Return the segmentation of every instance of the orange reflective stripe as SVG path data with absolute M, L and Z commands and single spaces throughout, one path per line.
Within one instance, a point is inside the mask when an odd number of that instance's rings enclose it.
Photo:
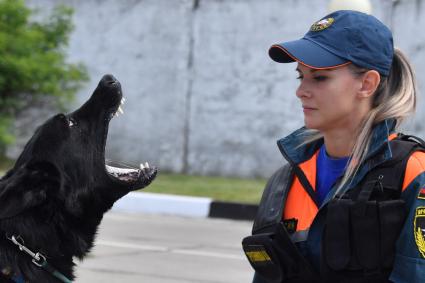
M 317 150 L 317 151 L 313 156 L 312 158 L 300 164 L 299 165 L 300 168 L 304 173 L 307 179 L 312 186 L 314 190 L 316 190 L 315 186 L 316 184 L 316 171 L 317 159 L 319 150 Z
M 404 180 L 403 182 L 402 191 L 404 191 L 413 180 L 420 174 L 425 171 L 425 152 L 417 151 L 412 154 L 409 159 L 406 167 Z
M 397 133 L 392 133 L 394 134 L 389 135 L 388 140 L 390 141 L 396 138 L 398 135 Z
M 277 48 L 281 50 L 287 54 L 290 58 L 299 63 L 309 68 L 315 69 L 318 70 L 328 70 L 337 68 L 348 65 L 352 63 L 351 61 L 346 62 L 338 65 L 325 67 L 318 67 L 312 66 L 307 64 L 295 57 L 290 53 L 286 49 L 279 45 L 274 45 L 270 48 Z
M 286 200 L 285 207 L 283 215 L 283 219 L 290 219 L 294 218 L 298 220 L 297 227 L 297 231 L 305 230 L 309 228 L 318 211 L 318 209 L 316 205 L 305 190 L 297 177 L 295 177 Z M 299 165 L 299 166 L 304 173 L 307 179 L 315 190 L 316 178 L 316 163 L 318 154 L 318 150 L 312 158 Z

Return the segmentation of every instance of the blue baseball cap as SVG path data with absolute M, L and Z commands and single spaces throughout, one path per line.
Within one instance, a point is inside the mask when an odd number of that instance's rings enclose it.
M 331 13 L 313 24 L 308 32 L 301 39 L 293 41 L 285 42 L 273 45 L 269 50 L 269 56 L 275 61 L 281 63 L 293 62 L 296 61 L 306 66 L 316 69 L 330 69 L 352 63 L 361 67 L 378 71 L 382 76 L 388 76 L 391 68 L 394 51 L 392 33 L 383 23 L 373 16 L 360 12 L 348 10 L 342 10 Z

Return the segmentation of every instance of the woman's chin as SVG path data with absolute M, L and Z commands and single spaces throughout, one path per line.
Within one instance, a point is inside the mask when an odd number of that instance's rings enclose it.
M 304 124 L 307 129 L 316 130 L 320 130 L 320 123 L 319 123 L 316 121 L 312 121 L 308 119 L 304 119 Z

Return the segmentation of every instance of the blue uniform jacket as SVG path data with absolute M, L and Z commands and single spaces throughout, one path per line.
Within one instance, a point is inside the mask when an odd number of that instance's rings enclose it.
M 395 283 L 416 283 L 425 282 L 425 229 L 421 235 L 415 227 L 415 222 L 425 221 L 425 188 L 425 163 L 425 152 L 417 162 L 417 175 L 402 193 L 401 197 L 405 200 L 408 210 L 408 215 L 396 245 L 396 256 L 393 270 L 389 279 Z M 323 141 L 318 141 L 313 144 L 299 146 L 304 140 L 305 134 L 305 128 L 301 128 L 290 135 L 278 141 L 279 148 L 289 164 L 278 170 L 270 179 L 265 189 L 254 224 L 253 233 L 259 233 L 282 219 L 283 204 L 285 203 L 286 190 L 288 190 L 293 180 L 293 175 L 290 164 L 298 164 L 310 159 Z M 387 120 L 376 126 L 373 131 L 371 144 L 369 148 L 366 160 L 360 167 L 355 177 L 343 190 L 346 191 L 356 187 L 369 171 L 391 158 L 392 154 L 388 142 L 388 138 L 394 127 L 394 120 Z M 316 269 L 320 271 L 320 246 L 325 217 L 322 212 L 335 193 L 335 186 L 329 193 L 319 210 L 310 228 L 305 244 L 306 250 L 302 252 Z M 253 282 L 258 283 L 265 282 L 256 275 Z

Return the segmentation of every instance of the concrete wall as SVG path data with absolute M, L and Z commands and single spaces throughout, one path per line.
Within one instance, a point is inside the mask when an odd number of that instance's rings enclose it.
M 280 41 L 296 39 L 302 36 L 313 22 L 327 13 L 327 0 L 302 1 L 297 0 L 121 0 L 26 0 L 30 6 L 50 9 L 54 4 L 63 3 L 74 7 L 75 30 L 72 35 L 69 50 L 69 61 L 82 61 L 88 68 L 91 80 L 79 94 L 75 107 L 86 100 L 103 74 L 112 73 L 121 81 L 127 101 L 124 115 L 112 121 L 107 148 L 108 158 L 133 163 L 146 160 L 166 171 L 180 172 L 185 171 L 192 174 L 235 175 L 247 177 L 268 176 L 284 162 L 275 144 L 276 140 L 303 125 L 301 107 L 294 94 L 297 83 L 294 64 L 277 64 L 268 59 L 267 52 L 270 45 Z M 425 23 L 425 4 L 418 0 L 372 0 L 374 14 L 394 29 L 395 43 L 405 51 L 415 65 L 421 90 L 425 81 L 425 38 L 422 34 Z M 420 96 L 417 117 L 407 125 L 407 130 L 415 130 L 424 136 L 425 130 L 421 123 L 424 117 L 423 100 Z M 9 149 L 9 156 L 15 156 L 20 151 L 21 143 Z M 36 115 L 36 121 L 44 120 L 46 115 Z M 23 142 L 27 137 L 21 134 Z

